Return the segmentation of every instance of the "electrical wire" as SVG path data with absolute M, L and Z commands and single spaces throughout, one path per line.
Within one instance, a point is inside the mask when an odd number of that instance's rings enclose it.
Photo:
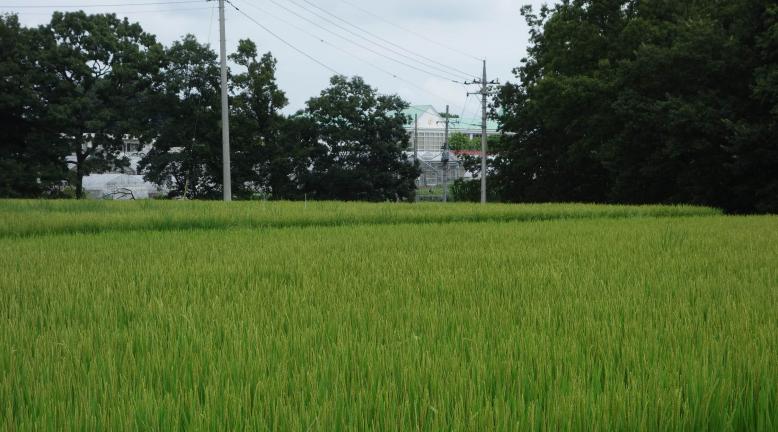
M 442 66 L 444 71 L 452 70 L 462 74 L 464 76 L 470 77 L 472 74 L 437 61 L 422 54 L 415 52 L 384 38 L 364 28 L 354 24 L 331 12 L 313 3 L 309 0 L 302 0 L 302 1 L 332 17 L 374 38 L 397 48 L 410 54 L 426 60 L 427 61 Z M 427 63 L 419 61 L 422 65 Z
M 335 49 L 348 56 L 356 59 L 366 64 L 372 68 L 392 77 L 413 87 L 418 90 L 443 101 L 448 102 L 447 98 L 428 90 L 423 87 L 418 85 L 414 82 L 384 68 L 379 67 L 368 60 L 358 55 L 353 52 L 332 43 L 327 40 L 303 27 L 299 26 L 292 22 L 276 15 L 252 3 L 241 1 L 241 4 L 249 6 L 254 9 L 269 17 L 282 22 L 299 31 L 317 40 L 322 43 Z M 453 104 L 451 106 L 457 106 Z
M 392 22 L 381 16 L 373 13 L 348 0 L 339 0 L 342 2 L 370 16 L 399 29 L 414 35 L 427 41 L 454 52 L 471 58 L 479 62 L 484 59 L 461 50 L 442 43 L 432 38 L 430 38 L 424 35 Z
M 296 12 L 273 0 L 269 0 L 270 2 L 301 19 L 306 21 L 314 26 L 319 28 L 345 41 L 374 54 L 415 70 L 447 81 L 451 81 L 451 79 L 430 72 L 419 68 L 415 66 L 396 59 L 379 52 L 372 48 L 364 45 L 325 27 L 313 20 Z M 336 45 L 330 44 L 332 46 Z
M 202 11 L 211 9 L 211 7 L 198 7 L 196 8 L 181 8 L 159 9 L 130 10 L 123 10 L 118 12 L 112 12 L 120 15 L 129 14 L 154 13 L 176 12 L 197 11 Z M 26 11 L 19 12 L 12 12 L 14 13 L 19 13 L 25 16 L 51 16 L 53 12 L 52 13 L 40 12 L 24 12 Z M 1 9 L 5 7 L 0 6 Z
M 465 126 L 469 126 L 481 128 L 483 126 L 482 124 L 468 123 L 458 123 Z
M 448 68 L 444 69 L 424 62 L 396 50 L 364 37 L 350 29 L 341 25 L 330 19 L 297 3 L 297 0 L 286 0 L 299 8 L 314 16 L 363 41 L 371 44 L 379 48 L 423 66 L 423 67 L 437 72 L 431 73 L 428 71 L 424 72 L 430 75 L 449 80 L 456 83 L 460 83 L 465 80 L 459 80 L 449 77 L 454 76 Z M 328 11 L 324 10 L 309 2 L 307 3 L 324 12 L 331 15 Z M 353 25 L 336 16 L 334 17 L 344 22 L 348 25 Z M 447 74 L 452 74 L 447 77 L 441 76 L 440 73 Z M 471 74 L 464 73 L 465 78 Z M 421 70 L 417 68 L 412 66 L 415 70 Z M 401 64 L 407 65 L 405 62 Z M 274 2 L 276 0 L 269 0 Z M 389 58 L 386 54 L 385 57 Z
M 266 32 L 297 52 L 314 62 L 337 75 L 343 75 L 333 68 L 327 65 L 284 39 L 252 17 L 240 9 L 228 0 L 224 1 L 246 18 L 251 21 Z
M 297 12 L 274 0 L 268 0 L 275 5 L 325 31 L 358 47 L 371 52 L 394 62 L 423 73 L 447 81 L 451 81 L 457 83 L 461 82 L 432 71 L 423 69 L 412 64 L 397 59 L 363 44 L 331 30 L 323 26 L 317 22 Z M 340 25 L 326 18 L 299 5 L 292 0 L 287 0 L 291 3 L 305 11 L 350 33 L 354 33 Z M 368 42 L 372 42 L 359 35 L 357 34 L 358 37 Z
M 3 8 L 26 9 L 59 8 L 85 8 L 108 7 L 148 6 L 159 5 L 185 4 L 202 3 L 202 0 L 177 0 L 175 1 L 164 1 L 148 2 L 126 3 L 96 4 L 64 5 L 0 5 Z
M 466 110 L 469 106 L 470 98 L 470 94 L 466 93 L 466 98 L 464 102 L 463 101 L 462 111 L 459 116 L 458 118 L 460 122 L 464 115 Z M 459 123 L 459 121 L 455 122 L 458 123 Z

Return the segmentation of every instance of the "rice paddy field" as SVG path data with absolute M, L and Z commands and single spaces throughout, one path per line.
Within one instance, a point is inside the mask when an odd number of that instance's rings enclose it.
M 0 201 L 0 430 L 217 430 L 334 431 L 338 430 L 573 431 L 778 430 L 778 216 L 734 217 L 700 207 L 545 205 L 270 203 Z

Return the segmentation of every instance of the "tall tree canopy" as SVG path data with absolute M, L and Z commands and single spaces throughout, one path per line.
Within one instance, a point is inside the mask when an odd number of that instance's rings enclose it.
M 233 188 L 240 196 L 240 191 L 244 191 L 243 195 L 260 192 L 267 196 L 280 198 L 294 190 L 290 173 L 293 169 L 292 152 L 282 144 L 280 137 L 282 126 L 286 120 L 279 111 L 289 103 L 285 94 L 278 86 L 275 75 L 277 61 L 269 51 L 260 57 L 255 43 L 250 40 L 240 40 L 236 52 L 229 57 L 242 71 L 232 77 L 234 96 L 232 103 L 231 133 L 233 152 L 233 181 L 237 186 Z
M 515 201 L 586 201 L 636 203 L 692 203 L 718 206 L 735 212 L 778 211 L 778 141 L 776 137 L 776 33 L 776 7 L 760 0 L 704 0 L 689 2 L 666 0 L 566 0 L 553 7 L 543 7 L 537 14 L 527 7 L 522 11 L 531 28 L 531 43 L 527 57 L 515 71 L 520 83 L 504 85 L 496 102 L 504 131 L 509 133 L 496 160 L 495 184 L 503 198 Z
M 148 112 L 152 117 L 151 132 L 155 144 L 139 165 L 147 180 L 163 185 L 175 196 L 191 198 L 215 198 L 221 195 L 221 172 L 220 79 L 217 55 L 207 45 L 202 45 L 191 34 L 174 43 L 165 52 L 166 63 L 156 85 L 152 103 Z
M 222 190 L 222 162 L 220 88 L 220 74 L 217 53 L 189 34 L 166 49 L 137 24 L 108 15 L 55 12 L 49 25 L 32 29 L 22 27 L 14 15 L 0 17 L 0 71 L 4 77 L 0 84 L 0 196 L 53 196 L 74 189 L 77 197 L 83 196 L 82 178 L 91 173 L 114 172 L 128 166 L 123 144 L 130 136 L 152 146 L 137 168 L 148 180 L 164 186 L 172 196 L 206 199 L 219 198 Z M 401 111 L 407 104 L 395 96 L 382 96 L 358 78 L 333 77 L 331 87 L 309 101 L 307 110 L 287 118 L 280 112 L 289 102 L 276 81 L 276 60 L 270 52 L 260 55 L 254 42 L 242 39 L 230 59 L 233 66 L 229 78 L 233 197 L 247 199 L 258 195 L 273 199 L 299 199 L 306 195 L 319 199 L 410 200 L 418 171 L 401 152 L 408 140 Z
M 222 158 L 220 88 L 220 74 L 217 54 L 208 46 L 200 44 L 191 34 L 171 46 L 166 53 L 168 63 L 163 72 L 157 99 L 155 119 L 156 140 L 152 149 L 140 164 L 148 180 L 165 185 L 173 195 L 191 198 L 219 198 L 222 190 Z M 280 195 L 290 187 L 289 166 L 279 159 L 281 145 L 279 138 L 285 120 L 279 111 L 288 103 L 284 93 L 279 89 L 275 77 L 276 61 L 269 52 L 259 57 L 256 46 L 251 40 L 240 40 L 236 52 L 229 57 L 237 66 L 239 73 L 229 75 L 232 190 L 235 198 L 248 198 L 257 193 Z
M 35 31 L 21 27 L 16 15 L 0 16 L 0 76 L 4 77 L 0 81 L 0 197 L 31 197 L 55 194 L 68 173 L 65 163 L 66 150 L 58 146 L 57 136 L 42 117 L 45 104 L 39 92 L 42 83 L 51 82 L 51 76 L 44 75 L 38 66 L 37 58 L 40 52 Z
M 330 87 L 324 90 L 319 97 L 310 99 L 303 115 L 313 122 L 321 147 L 314 157 L 310 174 L 303 188 L 315 198 L 328 199 L 380 201 L 389 200 L 411 200 L 415 192 L 415 180 L 419 174 L 418 166 L 409 161 L 403 150 L 408 147 L 409 136 L 404 128 L 406 120 L 401 112 L 409 105 L 397 96 L 380 95 L 359 77 L 348 79 L 342 76 L 334 76 L 330 82 Z
M 117 158 L 126 135 L 142 135 L 145 124 L 144 101 L 164 58 L 162 46 L 156 42 L 155 37 L 143 31 L 139 24 L 119 19 L 113 14 L 88 15 L 80 11 L 63 13 L 55 12 L 49 25 L 37 29 L 40 42 L 37 66 L 53 78 L 40 84 L 46 108 L 44 116 L 47 127 L 57 132 L 60 142 L 66 144 L 73 157 L 69 162 L 75 167 L 74 180 L 77 198 L 82 196 L 82 176 L 114 166 L 126 165 L 128 161 Z

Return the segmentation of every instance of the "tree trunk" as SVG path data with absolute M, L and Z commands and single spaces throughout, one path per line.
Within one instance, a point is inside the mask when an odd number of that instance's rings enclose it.
M 79 167 L 77 167 L 76 182 L 76 199 L 81 199 L 83 198 L 83 194 L 82 177 L 80 170 L 81 171 Z
M 83 169 L 82 169 L 85 158 L 82 152 L 77 152 L 76 155 L 76 199 L 83 199 Z

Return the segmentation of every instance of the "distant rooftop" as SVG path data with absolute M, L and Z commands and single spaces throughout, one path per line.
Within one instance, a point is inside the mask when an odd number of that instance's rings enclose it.
M 481 130 L 481 117 L 462 117 L 460 118 L 452 118 L 449 127 L 451 132 L 477 132 Z M 403 114 L 411 120 L 405 124 L 407 128 L 412 128 L 414 115 L 420 116 L 427 114 L 437 116 L 441 121 L 445 119 L 433 105 L 415 105 L 403 110 Z M 490 133 L 496 133 L 500 123 L 491 119 L 487 119 L 487 131 Z M 421 130 L 426 126 L 419 125 Z

